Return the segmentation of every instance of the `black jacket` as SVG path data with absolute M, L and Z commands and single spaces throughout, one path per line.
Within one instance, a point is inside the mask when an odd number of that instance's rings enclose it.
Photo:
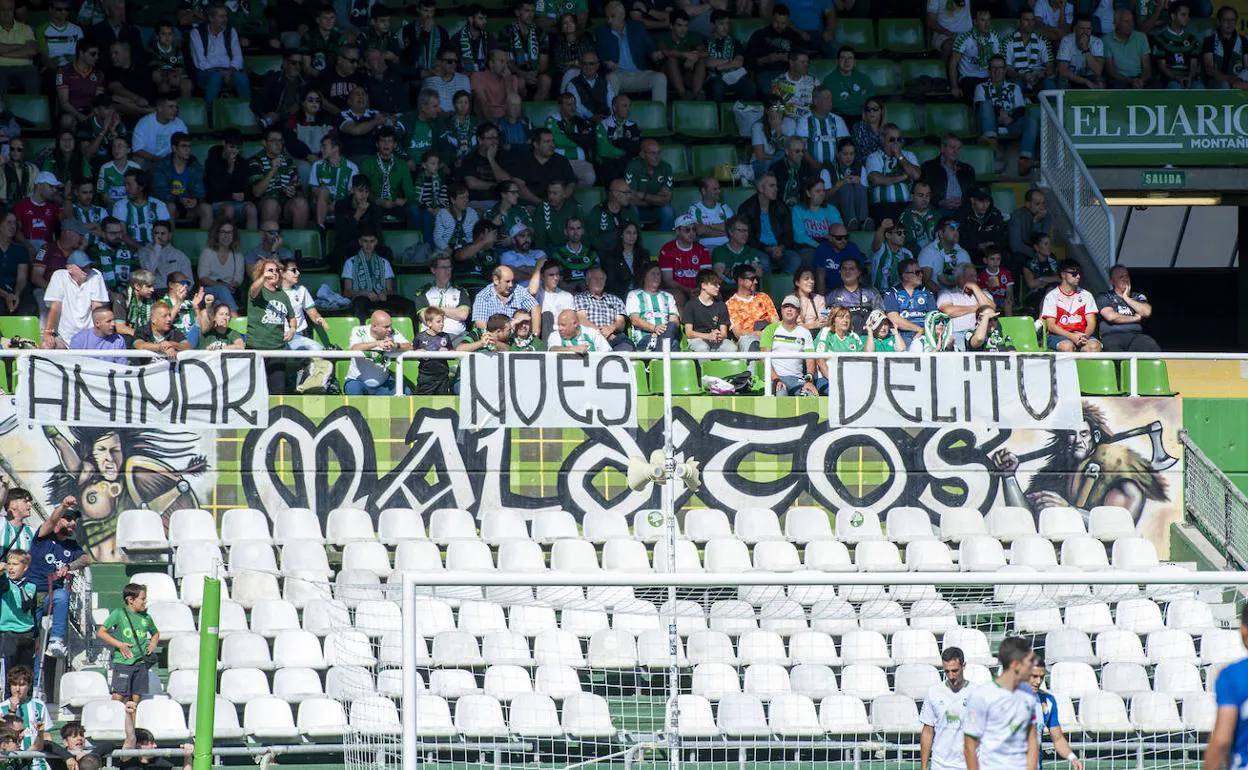
M 1007 224 L 999 209 L 992 205 L 982 219 L 976 218 L 968 206 L 966 215 L 961 218 L 960 229 L 960 244 L 971 256 L 976 265 L 980 265 L 983 261 L 982 247 L 991 244 L 1001 248 L 1004 257 L 1008 239 Z
M 771 204 L 770 211 L 770 223 L 778 244 L 790 249 L 794 241 L 791 209 L 782 201 L 778 199 Z M 741 203 L 736 215 L 745 220 L 750 228 L 749 245 L 759 249 L 765 248 L 759 239 L 761 228 L 760 222 L 761 208 L 757 193 Z
M 931 186 L 931 199 L 933 207 L 939 207 L 939 202 L 947 198 L 948 180 L 948 173 L 937 157 L 924 162 L 921 166 L 921 179 Z M 956 175 L 958 184 L 961 189 L 961 197 L 964 206 L 968 204 L 970 195 L 976 184 L 976 175 L 974 169 L 964 162 L 958 161 Z

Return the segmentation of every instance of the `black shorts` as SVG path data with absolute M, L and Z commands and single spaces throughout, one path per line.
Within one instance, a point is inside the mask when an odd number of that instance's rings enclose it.
M 131 664 L 112 662 L 111 667 L 110 689 L 112 693 L 128 697 L 136 695 L 141 696 L 149 694 L 149 668 L 145 663 Z

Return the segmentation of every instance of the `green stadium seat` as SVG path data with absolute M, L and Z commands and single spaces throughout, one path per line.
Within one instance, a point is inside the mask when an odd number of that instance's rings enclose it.
M 671 365 L 673 395 L 702 395 L 703 391 L 697 369 L 697 362 L 692 360 L 672 360 Z M 665 386 L 664 369 L 660 362 L 656 361 L 650 372 L 650 381 L 652 391 L 657 394 L 664 393 Z
M 654 395 L 650 386 L 646 362 L 639 360 L 633 360 L 632 365 L 637 388 L 637 395 L 641 396 Z
M 319 258 L 322 253 L 319 230 L 314 229 L 282 229 L 283 245 L 294 253 L 299 253 L 305 258 Z M 243 230 L 240 234 L 240 245 L 244 252 L 259 245 L 262 237 L 260 232 Z
M 858 61 L 856 65 L 858 71 L 870 77 L 875 88 L 875 95 L 893 95 L 901 92 L 901 81 L 899 77 L 899 71 L 896 63 L 883 59 L 864 59 Z
M 726 185 L 721 187 L 721 200 L 735 211 L 738 211 L 743 202 L 756 194 L 756 190 L 752 187 L 748 186 L 728 186 Z
M 891 101 L 886 104 L 885 112 L 888 121 L 896 124 L 902 132 L 904 137 L 919 137 L 924 135 L 924 111 L 918 106 L 910 102 L 898 101 Z
M 1004 18 L 995 18 L 990 22 L 992 30 L 996 32 L 1003 41 L 1009 38 L 1018 29 L 1018 22 L 1016 19 Z
M 922 25 L 916 18 L 886 18 L 879 20 L 878 29 L 878 44 L 880 49 L 894 55 L 906 55 L 923 53 L 930 50 L 925 32 Z
M 771 273 L 762 275 L 761 289 L 770 296 L 778 309 L 783 298 L 792 292 L 794 275 L 790 273 Z
M 692 173 L 697 180 L 707 176 L 714 176 L 715 169 L 719 166 L 726 164 L 734 166 L 739 162 L 735 145 L 695 145 L 692 149 Z
M 433 284 L 433 277 L 431 273 L 416 273 L 412 274 L 400 274 L 397 279 L 397 288 L 400 295 L 410 299 L 425 289 Z
M 942 136 L 946 133 L 951 133 L 964 138 L 978 136 L 979 132 L 969 108 L 965 104 L 957 103 L 948 104 L 928 103 L 925 109 L 925 124 L 927 133 L 936 136 Z
M 588 187 L 578 187 L 573 195 L 580 208 L 583 215 L 587 215 L 592 208 L 602 203 L 605 199 L 606 195 L 605 188 L 600 186 Z
M 212 147 L 221 143 L 212 139 L 201 139 L 192 139 L 192 153 L 202 164 L 206 163 L 209 153 Z
M 700 138 L 718 138 L 721 134 L 719 122 L 719 113 L 717 103 L 708 101 L 677 101 L 672 106 L 672 125 L 675 133 L 682 136 Z
M 730 34 L 740 42 L 743 46 L 747 43 L 750 36 L 756 31 L 767 25 L 768 22 L 763 18 L 735 18 L 730 21 Z
M 415 335 L 415 325 L 412 318 L 401 316 L 392 316 L 392 326 L 395 331 L 403 336 L 410 341 L 414 339 Z
M 749 138 L 740 136 L 733 108 L 736 103 L 736 100 L 727 100 L 719 105 L 721 131 L 724 136 L 730 136 L 734 138 Z M 762 102 L 742 102 L 745 106 L 754 107 L 762 107 Z
M 657 261 L 657 256 L 660 249 L 675 237 L 671 231 L 658 231 L 642 230 L 640 241 L 652 258 Z
M 172 234 L 171 244 L 186 254 L 193 264 L 197 264 L 201 251 L 207 246 L 208 230 L 185 228 L 175 228 Z
M 901 79 L 904 84 L 925 76 L 932 78 L 947 78 L 947 70 L 942 62 L 938 59 L 913 59 L 900 62 Z
M 978 180 L 991 180 L 997 177 L 995 152 L 988 146 L 967 144 L 962 147 L 961 160 L 974 168 Z
M 1012 189 L 995 187 L 992 190 L 992 198 L 993 202 L 1000 211 L 1004 217 L 1008 219 L 1013 211 L 1017 208 L 1015 195 Z
M 935 158 L 939 155 L 939 147 L 935 145 L 925 143 L 912 145 L 905 148 L 913 153 L 920 164 L 928 160 Z
M 1081 358 L 1076 361 L 1078 377 L 1081 392 L 1085 395 L 1116 396 L 1124 393 L 1118 381 L 1118 374 L 1114 361 L 1103 359 L 1091 359 Z
M 556 102 L 552 101 L 530 101 L 523 104 L 523 113 L 530 121 L 534 128 L 544 126 L 548 117 L 558 114 L 558 106 Z
M 688 211 L 691 206 L 700 200 L 701 195 L 699 187 L 673 187 L 671 205 L 678 216 Z
M 1010 341 L 1016 350 L 1022 352 L 1038 352 L 1042 350 L 1037 338 L 1034 319 L 1029 316 L 999 316 L 998 321 L 1001 331 Z
M 869 259 L 872 253 L 872 244 L 875 233 L 871 231 L 849 231 L 849 241 L 858 245 L 864 256 Z
M 7 337 L 20 337 L 38 344 L 42 338 L 42 329 L 39 316 L 0 316 L 0 336 Z
M 252 135 L 260 133 L 260 127 L 247 99 L 231 98 L 222 98 L 215 101 L 213 107 L 213 130 L 218 131 L 232 128 L 238 130 L 242 133 Z
M 314 337 L 323 344 L 341 350 L 348 350 L 350 346 L 350 336 L 353 329 L 361 324 L 360 319 L 353 317 L 326 317 L 327 328 L 323 330 L 319 328 L 314 329 Z M 349 359 L 340 359 L 335 361 L 335 374 L 340 384 L 345 382 L 350 363 Z
M 514 18 L 487 18 L 486 32 L 489 36 L 490 40 L 497 38 L 504 29 L 515 21 Z M 500 4 L 494 3 L 496 9 L 501 8 Z
M 242 335 L 246 335 L 248 328 L 248 320 L 246 316 L 237 316 L 232 318 L 229 324 L 229 328 L 237 332 Z
M 204 100 L 199 98 L 178 99 L 178 116 L 186 125 L 192 134 L 205 132 L 208 128 L 208 116 Z
M 836 59 L 814 59 L 810 61 L 808 73 L 814 78 L 817 83 L 822 83 L 824 79 L 838 68 L 838 63 Z
M 671 135 L 668 117 L 668 107 L 661 102 L 649 101 L 633 101 L 630 116 L 637 124 L 643 135 L 653 137 L 662 137 Z
M 260 76 L 280 69 L 282 62 L 282 57 L 279 55 L 252 55 L 244 57 L 244 69 L 250 74 Z
M 1216 20 L 1213 18 L 1191 18 L 1187 27 L 1187 31 L 1191 33 L 1201 42 L 1212 33 L 1216 26 Z
M 1167 365 L 1164 360 L 1150 359 L 1139 359 L 1137 363 L 1137 374 L 1136 393 L 1141 396 L 1173 396 L 1178 394 L 1171 387 L 1169 382 Z M 1122 359 L 1119 363 L 1121 375 L 1121 381 L 1125 392 L 1130 393 L 1129 385 L 1131 380 L 1131 361 Z
M 321 285 L 328 285 L 332 291 L 337 293 L 341 291 L 341 280 L 339 275 L 333 273 L 313 272 L 301 273 L 301 283 L 311 294 L 315 298 Z
M 423 241 L 423 233 L 418 230 L 382 230 L 381 235 L 382 241 L 391 251 L 396 258 L 411 247 Z M 404 265 L 403 268 L 409 270 L 413 269 L 427 271 L 426 266 L 416 265 Z M 396 264 L 394 269 L 399 270 L 400 266 Z
M 13 115 L 29 123 L 28 130 L 39 131 L 49 131 L 51 127 L 51 112 L 48 97 L 38 94 L 27 95 L 23 94 L 9 93 L 4 98 L 4 104 Z M 28 158 L 34 158 L 34 152 L 28 152 Z
M 838 47 L 845 45 L 852 46 L 859 54 L 874 52 L 880 50 L 876 44 L 875 26 L 871 19 L 842 18 L 837 21 L 835 40 Z
M 666 145 L 661 148 L 661 159 L 671 165 L 674 180 L 678 182 L 687 182 L 692 178 L 692 174 L 687 146 L 682 145 Z

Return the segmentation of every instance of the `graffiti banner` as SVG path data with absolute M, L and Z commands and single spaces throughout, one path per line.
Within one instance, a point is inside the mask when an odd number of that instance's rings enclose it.
M 582 427 L 635 427 L 637 423 L 636 385 L 630 360 L 622 356 L 606 354 L 581 355 L 573 353 L 514 353 L 504 356 L 469 356 L 461 366 L 460 412 L 467 426 L 475 429 L 493 427 L 573 428 Z
M 939 355 L 842 356 L 829 360 L 829 422 L 835 427 L 898 428 L 989 424 L 1012 429 L 1075 429 L 1080 423 L 1080 395 L 1075 363 L 1071 357 L 1044 354 L 1028 355 L 1004 355 L 943 353 Z
M 94 358 L 27 356 L 20 359 L 16 407 L 18 419 L 39 424 L 109 427 L 177 426 L 200 429 L 254 428 L 268 425 L 268 392 L 262 360 L 252 354 L 187 351 L 172 362 L 121 364 Z

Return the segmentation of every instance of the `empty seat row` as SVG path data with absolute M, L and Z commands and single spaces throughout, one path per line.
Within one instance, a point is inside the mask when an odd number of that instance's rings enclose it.
M 1208 692 L 1218 666 L 1210 666 L 1208 679 L 1202 678 L 1201 670 L 1196 664 L 1182 661 L 1162 661 L 1153 668 L 1151 681 L 1144 666 L 1136 663 L 1111 663 L 1102 668 L 1099 680 L 1096 671 L 1090 664 L 1082 662 L 1064 661 L 1053 664 L 1049 673 L 1051 690 L 1076 700 L 1096 692 L 1109 691 L 1125 694 L 1150 691 L 1178 696 Z
M 313 741 L 339 740 L 350 727 L 363 731 L 376 731 L 377 727 L 393 723 L 396 733 L 398 729 L 398 713 L 392 700 L 380 696 L 351 704 L 349 716 L 341 703 L 329 698 L 310 698 L 299 703 L 297 720 L 288 701 L 273 697 L 254 698 L 246 704 L 241 725 L 236 704 L 219 695 L 215 703 L 214 735 L 217 739 L 236 741 L 248 736 L 260 741 L 290 741 L 305 737 Z M 149 730 L 158 742 L 180 742 L 188 740 L 193 735 L 187 724 L 195 724 L 195 704 L 190 704 L 189 718 L 182 705 L 167 697 L 154 697 L 140 701 L 135 719 L 137 727 Z M 122 741 L 125 736 L 125 709 L 121 702 L 102 698 L 85 704 L 82 710 L 82 722 L 88 738 L 94 741 Z
M 1137 597 L 1118 601 L 1111 610 L 1108 602 L 1090 602 L 1073 604 L 1062 609 L 1053 604 L 1043 606 L 1015 609 L 1015 629 L 1021 632 L 1042 633 L 1064 629 L 1093 634 L 1114 630 L 1126 631 L 1135 634 L 1149 634 L 1166 628 L 1198 635 L 1222 627 L 1214 616 L 1213 607 L 1201 599 L 1181 597 L 1168 602 L 1164 612 L 1156 601 L 1148 598 Z
M 1218 629 L 1206 631 L 1201 638 L 1199 656 L 1191 633 L 1176 629 L 1161 629 L 1147 633 L 1145 643 L 1136 632 L 1119 629 L 1104 630 L 1096 634 L 1094 647 L 1091 638 L 1084 632 L 1073 629 L 1058 629 L 1045 634 L 1045 661 L 1052 663 L 1067 661 L 1095 664 L 1109 664 L 1113 663 L 1147 665 L 1168 661 L 1207 665 L 1223 664 L 1243 657 L 1244 649 L 1238 630 Z

